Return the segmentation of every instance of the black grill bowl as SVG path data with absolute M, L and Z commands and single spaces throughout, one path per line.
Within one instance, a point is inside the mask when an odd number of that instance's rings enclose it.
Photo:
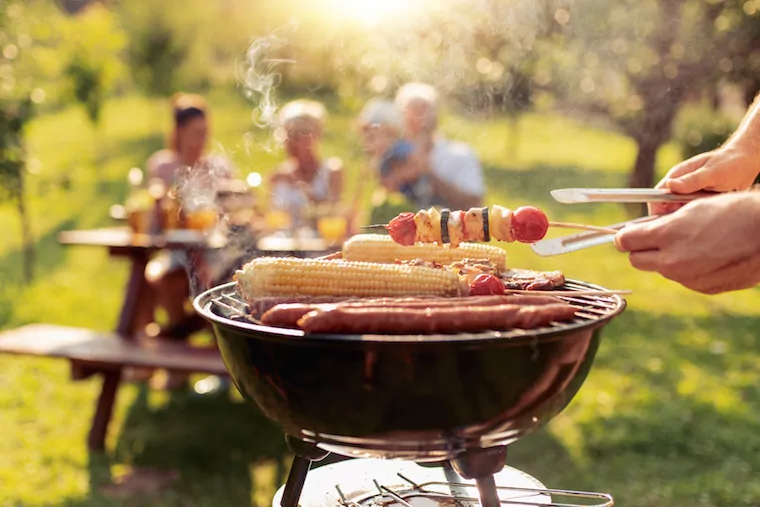
M 569 404 L 587 377 L 599 345 L 603 327 L 625 309 L 625 301 L 618 296 L 572 296 L 572 290 L 601 289 L 601 287 L 568 280 L 568 301 L 579 306 L 576 320 L 536 330 L 425 336 L 391 335 L 308 335 L 299 331 L 261 326 L 225 317 L 212 300 L 235 294 L 235 282 L 206 291 L 194 300 L 195 309 L 212 324 L 224 362 L 236 386 L 246 400 L 252 401 L 290 435 L 343 455 L 435 461 L 452 458 L 467 449 L 507 445 L 543 426 Z

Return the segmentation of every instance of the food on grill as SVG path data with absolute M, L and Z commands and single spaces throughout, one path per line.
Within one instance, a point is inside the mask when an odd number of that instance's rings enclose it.
M 565 285 L 565 277 L 561 271 L 553 271 L 543 272 L 527 270 L 521 270 L 511 269 L 501 274 L 501 279 L 506 289 L 511 290 L 551 290 Z
M 466 292 L 458 274 L 453 270 L 403 264 L 385 264 L 336 260 L 306 259 L 274 257 L 261 257 L 251 261 L 235 273 L 235 278 L 245 299 L 252 300 L 257 297 L 278 296 L 323 296 L 383 297 L 419 295 L 456 296 Z
M 503 294 L 505 289 L 504 283 L 497 277 L 491 274 L 479 274 L 474 278 L 473 282 L 470 286 L 470 296 L 491 295 Z
M 278 305 L 297 304 L 309 304 L 332 303 L 357 299 L 345 296 L 294 296 L 279 296 L 257 297 L 251 297 L 247 298 L 247 303 L 249 307 L 250 314 L 256 318 L 259 318 L 270 309 Z
M 336 307 L 347 308 L 389 308 L 412 309 L 472 307 L 494 306 L 511 304 L 515 305 L 545 305 L 563 303 L 560 299 L 549 296 L 488 296 L 461 298 L 437 298 L 417 297 L 397 298 L 353 299 L 331 303 L 319 302 L 306 302 L 278 304 L 266 310 L 260 318 L 263 324 L 276 327 L 298 328 L 298 320 L 311 311 L 328 309 Z
M 345 260 L 386 263 L 393 263 L 400 260 L 414 260 L 418 259 L 435 262 L 447 265 L 468 259 L 487 259 L 500 271 L 505 270 L 507 265 L 507 253 L 502 249 L 492 245 L 473 243 L 465 243 L 456 248 L 445 246 L 439 246 L 430 244 L 416 243 L 410 246 L 403 246 L 397 243 L 389 235 L 373 234 L 359 234 L 347 240 L 344 244 L 342 250 L 342 256 Z
M 299 327 L 308 333 L 347 333 L 422 334 L 476 332 L 488 330 L 531 329 L 552 323 L 550 322 L 572 320 L 576 309 L 564 303 L 539 306 L 534 305 L 526 306 L 510 304 L 494 306 L 467 306 L 415 309 L 392 307 L 380 307 L 360 308 L 337 305 L 312 311 L 304 315 L 298 322 Z
M 529 206 L 513 210 L 494 204 L 491 208 L 472 208 L 468 211 L 431 208 L 414 213 L 408 212 L 402 213 L 389 222 L 388 229 L 390 235 L 397 244 L 410 247 L 416 243 L 435 243 L 441 246 L 447 244 L 456 249 L 462 242 L 488 242 L 492 238 L 498 241 L 532 243 L 544 238 L 549 226 L 549 221 L 545 214 L 537 208 Z
M 479 249 L 454 255 L 449 248 L 432 248 L 420 244 L 416 251 L 426 257 L 400 260 L 385 251 L 382 262 L 370 262 L 335 258 L 331 260 L 272 257 L 255 258 L 234 274 L 240 293 L 249 304 L 251 315 L 265 325 L 298 329 L 314 333 L 449 333 L 532 328 L 573 318 L 574 307 L 553 296 L 504 295 L 506 289 L 546 290 L 565 284 L 562 272 L 546 272 L 506 269 L 506 257 L 488 249 Z M 490 254 L 491 258 L 470 259 L 465 256 L 471 253 Z M 375 244 L 405 249 L 371 237 Z M 358 252 L 350 246 L 344 253 L 352 257 Z M 366 242 L 358 241 L 365 248 Z

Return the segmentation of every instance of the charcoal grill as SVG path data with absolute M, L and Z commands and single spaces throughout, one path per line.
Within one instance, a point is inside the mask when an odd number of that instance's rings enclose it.
M 591 296 L 572 292 L 605 290 L 599 286 L 568 279 L 559 297 L 577 308 L 575 319 L 537 329 L 437 335 L 317 335 L 295 330 L 269 327 L 248 320 L 248 308 L 232 282 L 206 291 L 194 300 L 195 309 L 212 324 L 225 365 L 242 397 L 257 404 L 265 415 L 281 425 L 295 457 L 281 500 L 282 507 L 297 507 L 312 461 L 319 461 L 331 452 L 350 457 L 406 460 L 422 463 L 449 463 L 463 480 L 474 480 L 482 507 L 495 507 L 502 504 L 494 477 L 505 467 L 507 445 L 540 428 L 567 406 L 583 383 L 591 367 L 600 342 L 602 328 L 625 309 L 625 301 L 617 295 Z

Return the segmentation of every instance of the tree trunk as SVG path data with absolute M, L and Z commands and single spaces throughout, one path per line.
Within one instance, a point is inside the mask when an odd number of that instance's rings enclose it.
M 18 186 L 17 207 L 21 224 L 24 280 L 27 285 L 32 282 L 34 275 L 35 254 L 31 226 L 25 199 L 25 169 L 21 168 L 19 174 Z
M 637 140 L 637 154 L 633 171 L 629 177 L 629 188 L 652 188 L 654 185 L 654 174 L 657 151 L 660 146 L 660 142 L 644 136 L 643 139 Z M 647 208 L 645 204 L 631 204 L 626 206 L 628 213 L 634 216 L 642 216 L 647 214 Z

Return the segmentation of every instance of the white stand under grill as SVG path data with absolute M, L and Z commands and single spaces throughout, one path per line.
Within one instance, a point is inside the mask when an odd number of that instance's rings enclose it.
M 381 496 L 375 483 L 396 492 L 410 492 L 415 487 L 397 474 L 400 474 L 419 485 L 433 483 L 459 483 L 472 485 L 472 487 L 449 488 L 441 485 L 431 486 L 427 489 L 462 497 L 477 495 L 477 491 L 474 487 L 476 481 L 469 481 L 461 478 L 451 469 L 446 470 L 442 467 L 427 467 L 408 461 L 364 459 L 354 459 L 312 469 L 307 476 L 299 503 L 300 507 L 336 507 L 342 504 L 349 505 L 401 507 L 402 503 L 395 501 L 390 495 Z M 543 490 L 547 489 L 540 481 L 514 468 L 506 467 L 494 477 L 497 486 Z M 548 505 L 552 503 L 551 496 L 547 493 L 518 492 L 501 490 L 498 494 L 503 501 L 509 501 L 509 506 L 518 506 L 524 501 L 528 505 Z M 408 503 L 416 507 L 427 507 L 452 506 L 451 501 L 435 500 L 429 498 L 412 496 L 407 499 Z M 277 491 L 273 500 L 273 507 L 280 507 L 284 486 Z M 348 501 L 343 504 L 340 494 Z

